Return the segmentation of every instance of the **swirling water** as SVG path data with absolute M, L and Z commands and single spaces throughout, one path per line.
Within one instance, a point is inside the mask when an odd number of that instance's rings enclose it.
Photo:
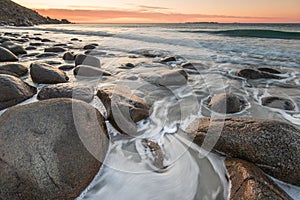
M 154 103 L 153 113 L 150 118 L 139 123 L 138 128 L 142 136 L 134 139 L 123 138 L 107 123 L 111 138 L 111 144 L 106 158 L 98 175 L 87 189 L 78 199 L 184 199 L 188 200 L 199 199 L 228 199 L 230 185 L 227 179 L 222 157 L 214 154 L 205 152 L 177 132 L 184 128 L 196 117 L 220 115 L 211 111 L 207 106 L 207 100 L 214 94 L 224 92 L 232 92 L 243 98 L 247 102 L 244 110 L 233 115 L 248 117 L 283 120 L 295 126 L 300 126 L 299 98 L 300 72 L 300 42 L 299 38 L 300 25 L 270 25 L 204 24 L 170 24 L 126 25 L 91 25 L 39 26 L 31 28 L 20 28 L 4 27 L 3 31 L 17 32 L 40 33 L 59 43 L 65 43 L 75 36 L 83 41 L 70 43 L 75 53 L 80 52 L 83 45 L 90 43 L 98 43 L 99 47 L 95 51 L 101 51 L 102 55 L 97 55 L 101 60 L 103 68 L 113 73 L 111 78 L 103 78 L 91 83 L 95 87 L 106 85 L 128 85 L 136 94 Z M 155 88 L 138 76 L 144 73 L 155 73 L 161 70 L 178 68 L 185 62 L 193 63 L 194 68 L 187 71 L 189 75 L 189 81 L 186 87 L 172 88 Z M 250 81 L 234 76 L 237 70 L 245 68 L 254 68 L 259 66 L 274 68 L 283 72 L 283 79 L 277 80 L 254 80 Z M 277 96 L 286 98 L 291 100 L 295 106 L 294 111 L 288 111 L 262 106 L 261 99 L 267 96 Z M 143 146 L 143 139 L 151 140 L 159 145 L 164 155 L 163 168 L 158 167 L 155 163 L 155 156 Z M 166 55 L 173 55 L 178 57 L 177 62 L 171 62 L 166 65 L 161 65 L 155 62 Z M 135 63 L 137 67 L 129 71 L 117 68 L 127 62 Z M 300 189 L 283 185 L 296 199 Z M 96 97 L 92 104 L 104 114 L 105 110 Z M 153 54 L 157 54 L 159 58 L 145 58 L 140 55 L 149 50 Z M 30 63 L 37 58 L 25 57 L 20 60 L 25 63 Z M 33 85 L 30 76 L 23 79 Z M 37 101 L 35 97 L 23 103 Z M 60 58 L 54 58 L 58 61 L 65 62 Z M 134 76 L 134 80 L 127 79 Z

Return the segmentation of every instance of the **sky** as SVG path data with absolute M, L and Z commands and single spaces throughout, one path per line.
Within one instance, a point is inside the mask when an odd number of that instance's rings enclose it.
M 193 22 L 220 22 L 269 23 L 300 23 L 300 0 L 150 0 L 62 0 L 13 0 L 13 1 L 29 8 L 37 10 L 40 14 L 54 18 L 60 19 L 65 18 L 76 23 L 160 23 Z

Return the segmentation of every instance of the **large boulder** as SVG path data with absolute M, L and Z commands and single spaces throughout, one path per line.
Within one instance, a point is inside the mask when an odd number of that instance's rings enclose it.
M 30 67 L 30 74 L 32 79 L 35 83 L 44 84 L 66 83 L 69 79 L 65 72 L 64 71 L 47 64 L 43 63 L 32 63 Z
M 260 200 L 270 199 L 275 200 L 291 200 L 291 198 L 275 183 L 261 171 L 258 167 L 253 164 L 239 159 L 227 158 L 225 161 L 225 165 L 227 169 L 231 183 L 230 200 L 240 199 L 241 200 L 247 200 L 251 199 Z
M 75 60 L 75 55 L 71 52 L 67 52 L 63 55 L 63 59 L 66 60 L 72 61 Z
M 7 41 L 3 43 L 0 45 L 6 48 L 12 52 L 12 53 L 16 55 L 25 54 L 27 53 L 25 49 L 24 50 L 23 46 L 16 44 L 13 43 L 9 41 Z
M 213 149 L 229 156 L 246 160 L 255 164 L 268 174 L 283 181 L 300 186 L 300 137 L 299 130 L 293 126 L 281 121 L 273 120 L 266 120 L 234 117 L 222 118 L 209 118 L 205 117 L 196 120 L 190 124 L 186 131 L 194 140 L 196 144 L 201 145 L 205 148 L 213 146 Z
M 150 114 L 150 106 L 142 99 L 133 94 L 130 89 L 126 86 L 117 86 L 113 87 L 102 87 L 97 91 L 97 95 L 102 102 L 106 109 L 108 119 L 114 127 L 120 131 L 121 133 L 133 136 L 137 135 L 137 128 L 135 123 L 142 120 L 147 118 Z
M 0 189 L 0 199 L 41 199 L 74 200 L 88 186 L 98 172 L 107 150 L 108 146 L 107 134 L 104 120 L 100 113 L 90 105 L 82 101 L 67 99 L 52 99 L 15 107 L 8 110 L 0 116 Z
M 228 113 L 228 114 L 240 112 L 242 109 L 243 104 L 244 104 L 242 99 L 236 95 L 232 93 L 220 93 L 222 94 L 217 94 L 212 97 L 210 101 L 209 106 L 213 111 L 220 113 Z
M 28 71 L 28 68 L 25 66 L 19 63 L 12 63 L 8 64 L 0 65 L 0 70 L 11 72 L 15 74 L 19 77 L 26 75 Z
M 97 58 L 92 56 L 82 54 L 78 54 L 77 56 L 76 54 L 75 61 L 75 66 L 81 65 L 85 65 L 92 66 L 98 68 L 100 68 L 101 67 L 100 62 L 101 61 Z
M 5 48 L 0 46 L 0 62 L 14 61 L 18 61 L 18 57 L 9 50 Z
M 82 100 L 87 102 L 91 102 L 93 99 L 94 95 L 94 91 L 93 87 L 87 86 L 81 84 L 67 83 L 59 83 L 61 84 L 56 84 L 48 86 L 42 88 L 38 94 L 37 98 L 40 100 L 44 100 L 54 98 L 70 98 Z
M 295 107 L 294 103 L 290 100 L 285 98 L 272 96 L 268 96 L 270 97 L 264 97 L 261 99 L 262 103 L 262 105 L 273 108 L 281 109 L 286 110 L 294 110 L 295 108 Z
M 35 87 L 31 86 L 20 79 L 16 77 L 9 75 L 0 74 L 0 110 L 4 109 L 17 104 L 25 100 L 30 98 L 35 94 L 36 94 L 37 90 Z

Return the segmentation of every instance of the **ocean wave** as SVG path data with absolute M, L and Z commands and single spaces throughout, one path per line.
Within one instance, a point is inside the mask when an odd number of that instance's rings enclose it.
M 273 30 L 253 29 L 233 29 L 235 30 L 231 30 L 211 31 L 179 31 L 181 32 L 200 33 L 204 33 L 221 35 L 233 37 L 250 37 L 261 38 L 280 39 L 291 39 L 300 40 L 300 32 L 290 32 Z

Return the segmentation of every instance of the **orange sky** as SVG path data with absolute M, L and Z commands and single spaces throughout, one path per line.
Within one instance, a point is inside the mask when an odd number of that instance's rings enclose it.
M 14 0 L 15 2 L 30 8 L 36 9 L 40 14 L 60 19 L 65 18 L 76 23 L 151 23 L 184 22 L 205 21 L 228 22 L 285 22 L 300 23 L 300 0 L 183 0 L 129 0 L 62 0 L 53 0 L 49 1 L 39 0 Z

